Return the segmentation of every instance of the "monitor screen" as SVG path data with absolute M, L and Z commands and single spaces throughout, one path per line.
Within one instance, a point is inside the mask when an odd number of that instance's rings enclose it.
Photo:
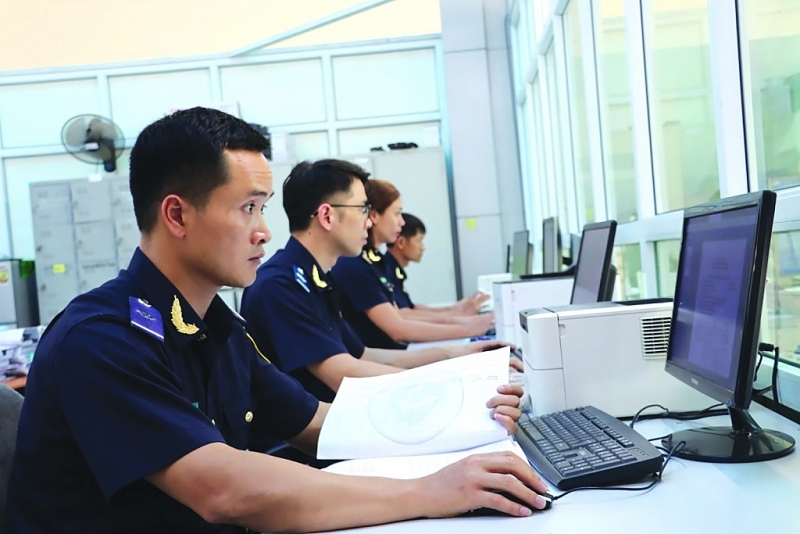
M 542 243 L 543 263 L 543 273 L 549 273 L 560 272 L 562 265 L 559 224 L 556 217 L 550 217 L 543 220 L 543 239 Z
M 517 277 L 531 273 L 531 261 L 532 263 L 531 252 L 532 252 L 529 241 L 529 234 L 527 230 L 514 232 L 511 251 L 510 268 L 511 274 Z
M 731 427 L 707 427 L 673 433 L 663 443 L 669 447 L 686 442 L 678 456 L 701 461 L 732 462 L 749 462 L 779 457 L 791 451 L 794 441 L 784 434 L 760 429 L 747 412 L 751 397 L 767 262 L 776 195 L 771 190 L 724 199 L 685 210 L 681 245 L 666 366 L 667 372 L 727 406 L 731 414 Z
M 608 290 L 609 284 L 613 284 L 610 270 L 611 260 L 616 227 L 616 221 L 588 224 L 584 227 L 578 256 L 579 260 L 576 267 L 571 304 L 581 304 L 594 303 L 609 299 Z

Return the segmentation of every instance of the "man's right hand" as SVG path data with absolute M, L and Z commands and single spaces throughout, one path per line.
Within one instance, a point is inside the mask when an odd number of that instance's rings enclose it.
M 425 516 L 431 518 L 450 517 L 481 508 L 490 508 L 514 516 L 522 517 L 531 515 L 531 509 L 543 509 L 546 501 L 540 496 L 549 489 L 525 461 L 512 452 L 495 453 L 472 455 L 418 481 L 426 505 Z M 500 492 L 511 494 L 529 504 L 528 509 L 502 496 Z

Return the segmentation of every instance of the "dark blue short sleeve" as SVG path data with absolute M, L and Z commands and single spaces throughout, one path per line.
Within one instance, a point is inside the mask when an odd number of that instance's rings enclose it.
M 289 373 L 313 363 L 317 363 L 337 354 L 350 353 L 348 346 L 342 341 L 341 327 L 344 323 L 337 313 L 333 316 L 320 306 L 320 295 L 313 293 L 316 289 L 307 290 L 284 272 L 268 268 L 254 285 L 247 289 L 241 312 L 248 322 L 247 328 L 259 344 L 269 350 L 269 357 L 274 357 L 282 371 Z
M 383 303 L 393 303 L 392 297 L 380 279 L 381 274 L 377 266 L 368 264 L 360 257 L 353 258 L 340 258 L 332 271 L 336 282 L 342 293 L 356 312 L 363 312 Z
M 342 337 L 344 342 L 347 347 L 350 354 L 357 358 L 362 357 L 365 350 L 365 345 L 347 322 L 343 320 Z
M 305 429 L 314 417 L 319 406 L 319 401 L 305 390 L 301 384 L 292 377 L 279 370 L 260 356 L 253 360 L 251 390 L 259 407 L 258 416 L 253 422 L 253 434 L 251 447 L 256 450 L 263 450 L 264 445 L 293 438 Z
M 107 499 L 124 487 L 165 467 L 192 451 L 208 443 L 225 441 L 217 429 L 182 393 L 180 382 L 166 364 L 157 341 L 132 330 L 129 326 L 108 321 L 94 320 L 81 323 L 70 330 L 59 346 L 50 371 L 59 377 L 57 389 L 58 400 L 71 433 Z

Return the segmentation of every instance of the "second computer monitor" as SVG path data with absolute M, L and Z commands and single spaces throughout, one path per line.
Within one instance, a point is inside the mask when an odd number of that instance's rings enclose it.
M 610 299 L 609 288 L 613 288 L 613 275 L 611 267 L 611 259 L 617 223 L 613 220 L 604 222 L 588 224 L 584 226 L 580 245 L 579 260 L 576 267 L 571 303 L 576 304 L 595 303 Z
M 543 239 L 542 243 L 543 261 L 543 273 L 552 273 L 559 272 L 562 266 L 562 262 L 560 236 L 558 221 L 556 217 L 550 217 L 543 220 Z
M 529 241 L 529 234 L 527 230 L 514 232 L 510 256 L 509 272 L 514 276 L 518 278 L 524 275 L 530 274 L 532 269 L 532 247 Z

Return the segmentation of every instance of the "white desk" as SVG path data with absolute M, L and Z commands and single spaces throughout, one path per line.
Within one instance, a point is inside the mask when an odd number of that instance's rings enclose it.
M 707 464 L 672 458 L 665 471 L 663 481 L 647 492 L 585 491 L 573 493 L 554 503 L 552 510 L 534 513 L 530 518 L 480 517 L 409 521 L 374 527 L 347 530 L 342 532 L 362 534 L 517 534 L 612 534 L 640 533 L 655 534 L 697 533 L 704 534 L 726 534 L 780 532 L 800 532 L 800 451 L 796 450 L 787 457 L 767 462 L 744 464 Z M 634 427 L 647 438 L 658 437 L 680 428 L 728 424 L 729 417 L 716 417 L 701 421 L 683 422 L 660 420 L 640 422 Z M 800 443 L 800 426 L 754 403 L 750 411 L 761 427 L 780 430 L 791 435 Z

